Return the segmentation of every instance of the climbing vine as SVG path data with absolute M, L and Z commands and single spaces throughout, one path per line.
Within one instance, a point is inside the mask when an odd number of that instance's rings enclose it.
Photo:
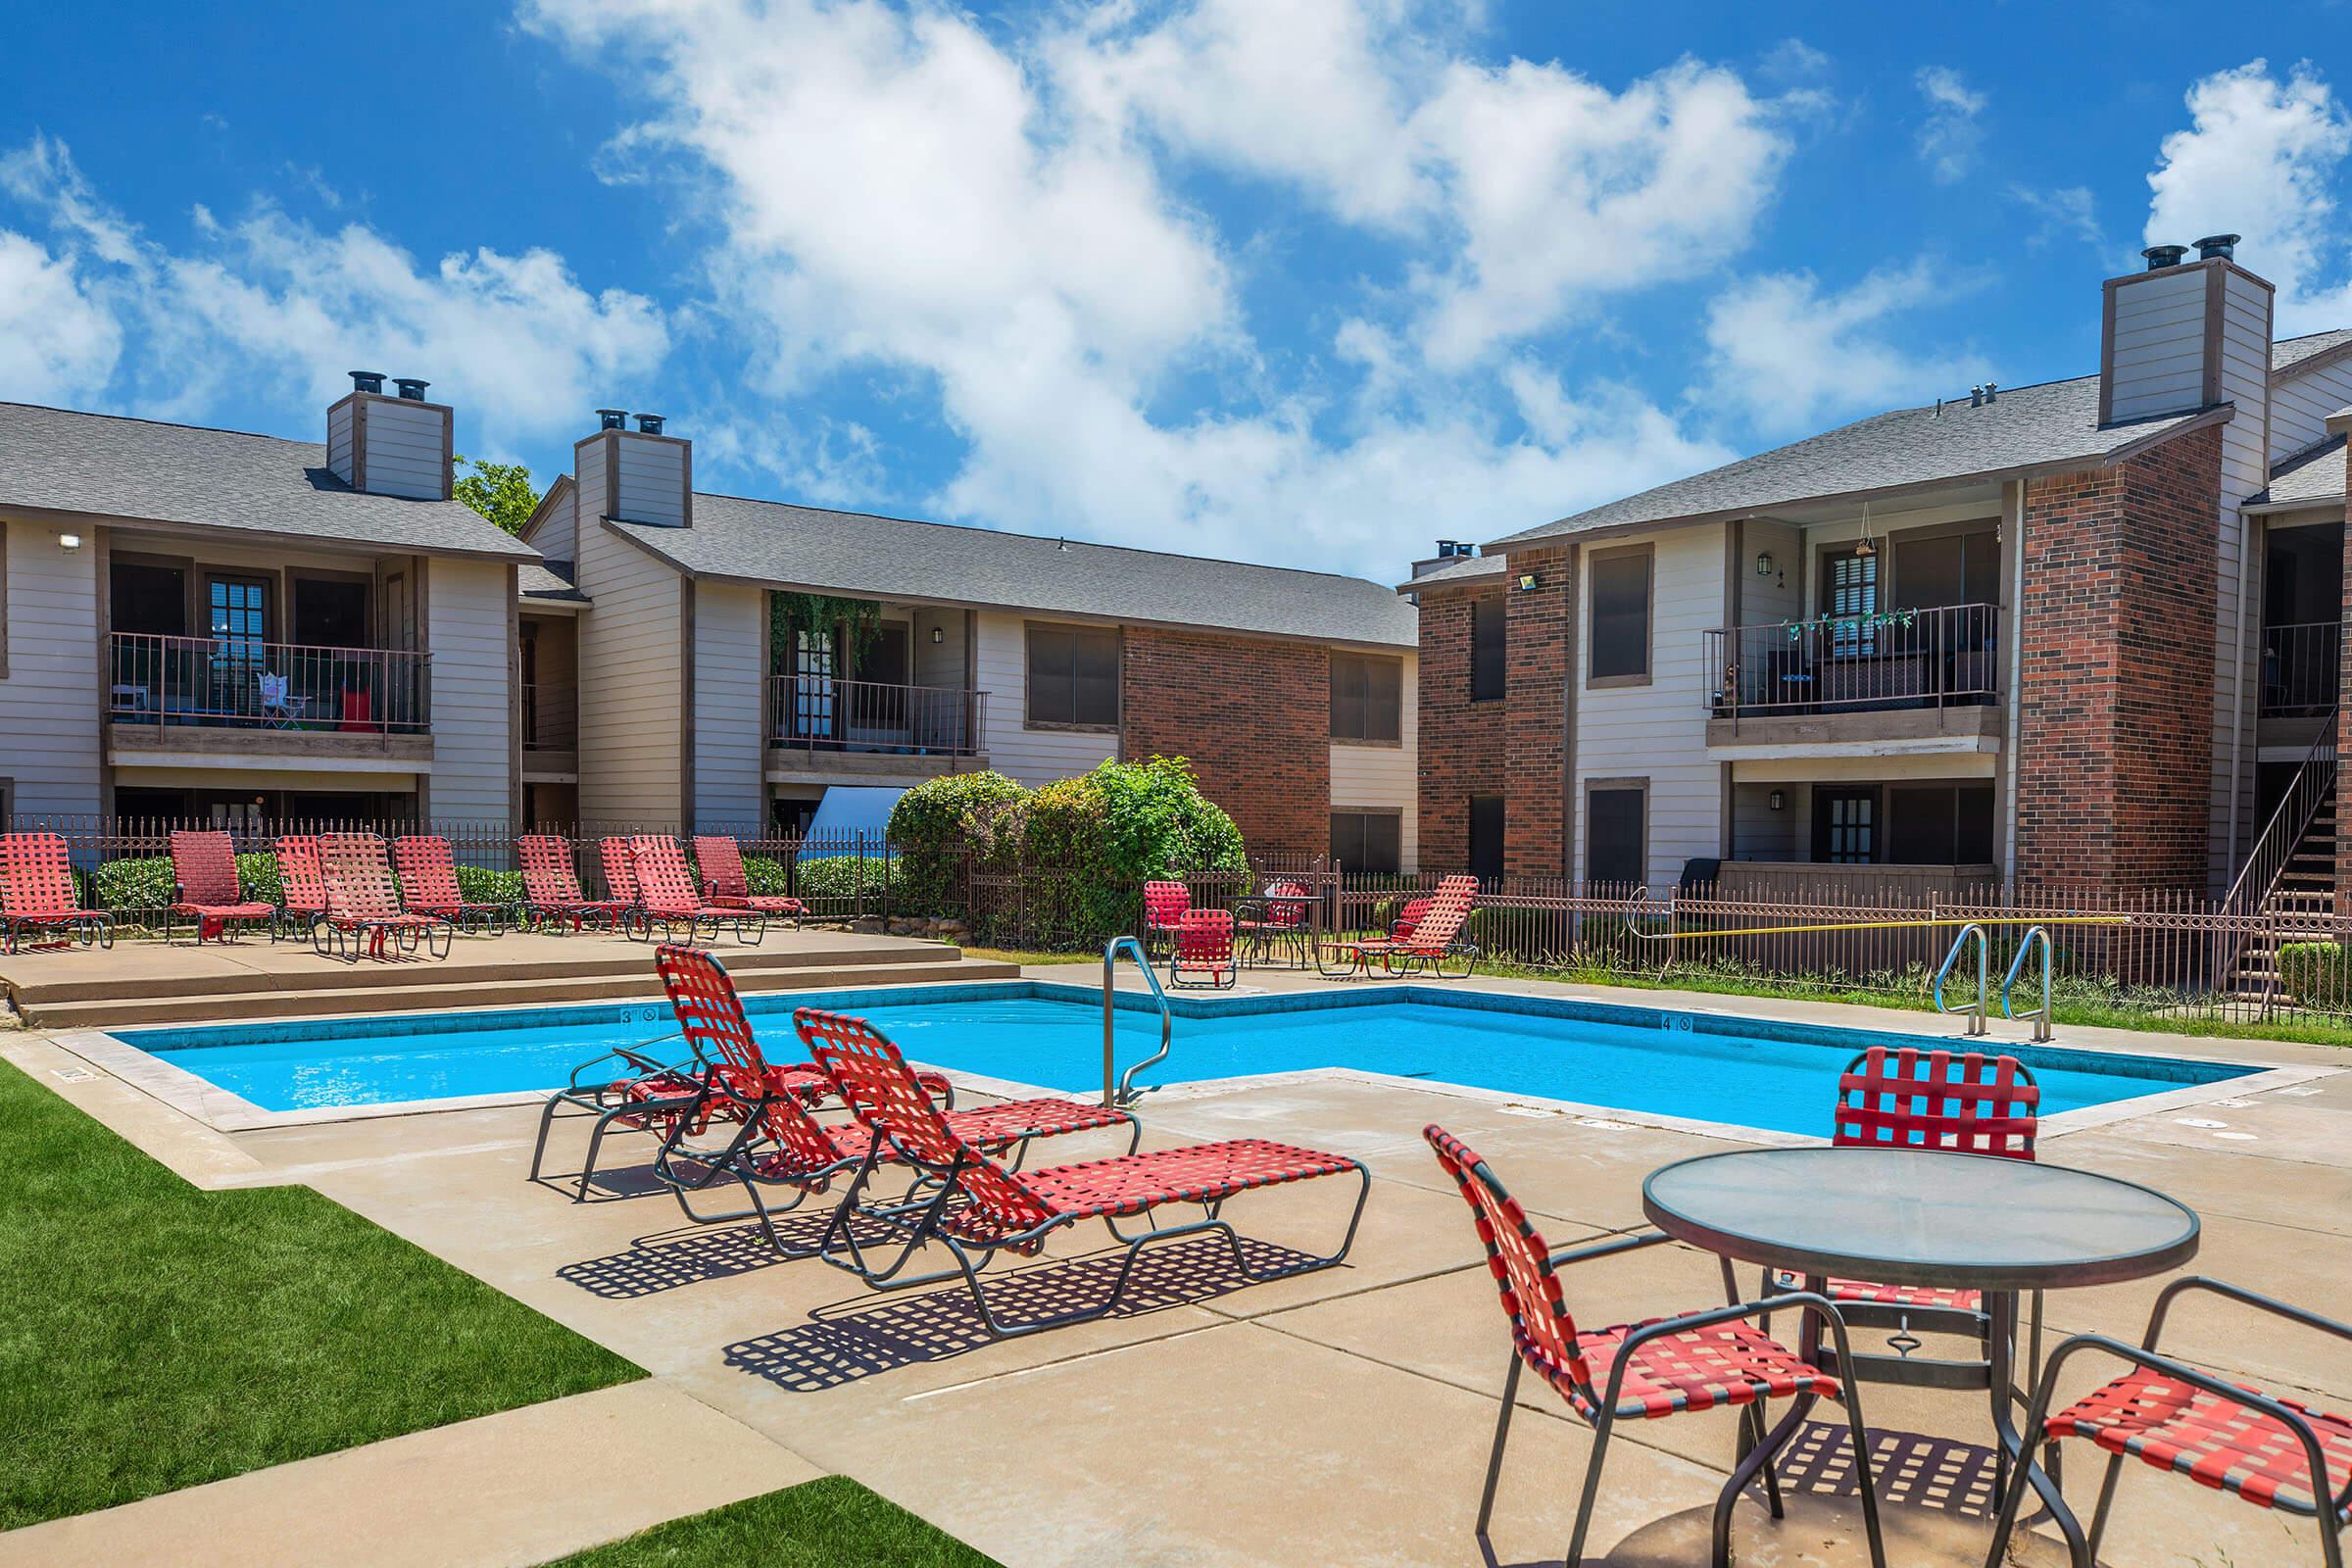
M 1860 635 L 1882 629 L 1910 629 L 1916 618 L 1916 612 L 1912 608 L 1855 614 L 1825 614 L 1809 621 L 1801 620 L 1786 622 L 1790 642 L 1799 642 L 1807 631 L 1829 634 Z
M 796 629 L 844 626 L 852 661 L 869 649 L 881 627 L 881 605 L 876 601 L 808 593 L 775 591 L 770 593 L 768 635 L 771 669 L 781 672 L 791 668 L 792 640 Z

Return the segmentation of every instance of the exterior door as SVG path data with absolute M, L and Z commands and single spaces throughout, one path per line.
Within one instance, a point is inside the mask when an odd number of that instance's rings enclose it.
M 1827 558 L 1825 584 L 1828 612 L 1834 617 L 1830 652 L 1837 657 L 1867 655 L 1876 651 L 1876 632 L 1860 623 L 1860 618 L 1875 614 L 1879 609 L 1879 555 L 1846 552 Z
M 1874 863 L 1880 858 L 1880 797 L 1877 788 L 1828 788 L 1815 786 L 1814 793 L 1812 860 L 1817 863 Z

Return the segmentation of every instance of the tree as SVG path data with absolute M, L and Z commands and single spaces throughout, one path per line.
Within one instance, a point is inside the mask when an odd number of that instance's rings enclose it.
M 459 455 L 452 460 L 460 475 L 453 483 L 453 496 L 506 531 L 518 535 L 534 512 L 541 495 L 531 482 L 530 469 L 524 465 L 481 462 Z

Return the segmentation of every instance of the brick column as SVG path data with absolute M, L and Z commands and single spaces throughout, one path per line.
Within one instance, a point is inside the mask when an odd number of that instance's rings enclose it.
M 1506 569 L 1507 690 L 1504 719 L 1505 836 L 1506 871 L 1515 875 L 1565 875 L 1567 870 L 1566 772 L 1568 750 L 1566 711 L 1576 598 L 1574 557 L 1569 546 L 1511 551 Z M 1521 578 L 1533 576 L 1535 587 L 1520 588 Z
M 1252 640 L 1209 633 L 1130 627 L 1123 633 L 1120 755 L 1127 761 L 1161 756 L 1189 760 L 1203 795 L 1231 814 L 1251 851 L 1305 856 L 1327 855 L 1330 845 L 1330 680 L 1328 649 L 1313 644 Z
M 1419 858 L 1423 868 L 1443 873 L 1461 872 L 1468 864 L 1468 803 L 1472 797 L 1506 795 L 1503 726 L 1505 700 L 1470 701 L 1473 616 L 1479 603 L 1501 603 L 1504 589 L 1493 580 L 1476 589 L 1433 589 L 1420 596 L 1418 682 L 1418 813 Z

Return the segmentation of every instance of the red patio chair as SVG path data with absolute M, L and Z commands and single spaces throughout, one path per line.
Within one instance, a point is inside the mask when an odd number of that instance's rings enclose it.
M 2032 1453 L 2045 1441 L 2084 1440 L 2110 1454 L 2087 1537 L 2053 1486 L 2042 1494 L 2069 1546 L 2073 1568 L 2093 1568 L 2124 1462 L 2127 1455 L 2262 1506 L 2316 1520 L 2325 1568 L 2343 1568 L 2342 1532 L 2352 1517 L 2352 1418 L 2223 1379 L 2160 1352 L 2160 1335 L 2173 1300 L 2187 1292 L 2207 1292 L 2281 1322 L 2352 1341 L 2352 1326 L 2211 1278 L 2194 1276 L 2174 1281 L 2157 1297 L 2143 1341 L 2135 1347 L 2096 1333 L 2072 1336 L 2052 1354 L 2034 1395 L 2021 1450 Z M 2065 1363 L 2087 1350 L 2128 1362 L 2128 1371 L 2054 1414 L 2049 1409 Z M 2030 1477 L 2019 1465 L 2004 1495 L 1987 1563 L 1992 1568 L 2003 1564 Z
M 643 897 L 636 870 L 632 841 L 627 835 L 602 837 L 599 843 L 599 862 L 609 896 L 621 906 L 620 927 L 624 934 L 635 936 L 634 926 L 643 915 Z
M 1181 881 L 1154 880 L 1145 882 L 1143 892 L 1145 918 L 1144 939 L 1148 955 L 1153 956 L 1169 948 L 1185 914 L 1192 908 L 1190 888 Z
M 1475 903 L 1479 884 L 1475 876 L 1457 875 L 1444 878 L 1407 934 L 1380 939 L 1345 940 L 1324 945 L 1317 950 L 1318 970 L 1327 977 L 1370 976 L 1376 959 L 1385 974 L 1433 973 L 1442 978 L 1463 978 L 1472 973 L 1481 953 L 1477 946 L 1460 939 L 1460 932 Z M 1448 973 L 1448 962 L 1460 961 L 1459 973 Z
M 64 947 L 73 942 L 112 949 L 114 920 L 106 911 L 80 907 L 76 899 L 67 841 L 59 834 L 47 832 L 0 833 L 0 951 L 16 953 L 24 936 L 52 932 L 63 933 L 62 937 L 36 941 L 35 947 Z
M 1566 1304 L 1558 1270 L 1573 1264 L 1663 1244 L 1671 1238 L 1654 1231 L 1554 1254 L 1484 1159 L 1434 1122 L 1423 1129 L 1441 1166 L 1455 1182 L 1473 1213 L 1512 1334 L 1513 1346 L 1475 1531 L 1487 1535 L 1522 1369 L 1533 1367 L 1594 1431 L 1565 1564 L 1579 1568 L 1609 1443 L 1618 1423 L 1726 1407 L 1740 1407 L 1743 1454 L 1717 1499 L 1713 1521 L 1714 1568 L 1729 1568 L 1732 1504 L 1759 1471 L 1765 1476 L 1770 1512 L 1783 1516 L 1773 1459 L 1801 1426 L 1813 1397 L 1843 1402 L 1859 1479 L 1872 1562 L 1886 1565 L 1864 1421 L 1855 1389 L 1745 1320 L 1792 1305 L 1822 1319 L 1833 1337 L 1840 1369 L 1853 1368 L 1841 1316 L 1825 1297 L 1802 1293 L 1739 1303 L 1728 1259 L 1722 1266 L 1732 1304 L 1594 1330 L 1580 1330 Z M 1793 1408 L 1767 1434 L 1762 1408 L 1774 1398 L 1791 1398 Z
M 709 903 L 697 891 L 677 840 L 667 835 L 634 835 L 628 840 L 638 898 L 637 924 L 628 933 L 640 940 L 652 940 L 655 926 L 660 925 L 665 938 L 673 941 L 682 933 L 689 942 L 698 939 L 706 925 L 713 941 L 720 929 L 732 926 L 737 942 L 756 946 L 764 938 L 765 914 L 758 909 Z
M 279 914 L 275 906 L 244 898 L 231 836 L 225 831 L 175 830 L 170 834 L 169 848 L 174 878 L 173 902 L 167 910 L 166 939 L 172 941 L 172 919 L 184 914 L 196 922 L 196 942 L 224 940 L 237 934 L 231 924 L 273 920 Z
M 538 1182 L 553 1123 L 560 1117 L 595 1116 L 585 1160 L 574 1187 L 573 1201 L 585 1201 L 607 1133 L 615 1125 L 634 1131 L 652 1131 L 668 1140 L 685 1117 L 687 1131 L 699 1135 L 713 1118 L 724 1119 L 738 1102 L 760 1097 L 739 1075 L 731 1080 L 735 1091 L 725 1100 L 704 1098 L 713 1063 L 700 1043 L 683 1060 L 668 1064 L 647 1054 L 651 1047 L 690 1037 L 682 1030 L 633 1048 L 615 1048 L 574 1068 L 565 1087 L 552 1094 L 543 1108 L 528 1180 Z M 760 1067 L 761 1093 L 771 1097 L 789 1094 L 809 1109 L 821 1108 L 837 1092 L 828 1074 L 813 1062 L 767 1063 L 754 1038 L 746 1049 Z M 928 1071 L 918 1075 L 925 1090 L 948 1106 L 955 1104 L 955 1088 L 944 1075 Z M 699 950 L 665 947 L 658 951 L 658 966 L 667 955 Z
M 403 907 L 411 912 L 441 917 L 458 929 L 496 935 L 514 923 L 513 906 L 495 902 L 469 902 L 464 898 L 449 841 L 441 836 L 408 835 L 395 840 L 392 849 Z
M 793 918 L 796 929 L 804 922 L 808 910 L 797 898 L 777 895 L 755 895 L 750 892 L 748 873 L 736 839 L 723 836 L 696 836 L 693 841 L 695 861 L 702 874 L 704 896 L 715 906 L 756 909 L 767 916 Z
M 660 952 L 659 967 L 683 1035 L 704 1066 L 704 1094 L 656 1156 L 654 1171 L 670 1188 L 688 1218 L 704 1224 L 757 1217 L 768 1241 L 788 1257 L 814 1256 L 823 1247 L 795 1247 L 777 1234 L 772 1217 L 826 1190 L 835 1177 L 850 1176 L 834 1223 L 843 1223 L 877 1165 L 898 1163 L 896 1152 L 863 1123 L 826 1124 L 815 1120 L 800 1082 L 780 1078 L 765 1060 L 728 975 L 709 953 L 665 945 Z M 1140 1140 L 1141 1124 L 1130 1112 L 1044 1096 L 946 1113 L 948 1124 L 974 1146 L 995 1156 L 1014 1150 L 1016 1168 L 1030 1140 L 1125 1125 L 1130 1154 Z M 795 1029 L 811 1052 L 821 1042 L 876 1042 L 883 1038 L 861 1019 L 803 1007 L 794 1014 Z M 743 1210 L 698 1213 L 689 1197 L 726 1179 L 741 1185 L 751 1204 Z M 715 1126 L 732 1130 L 722 1146 L 696 1148 L 686 1140 Z M 770 1206 L 760 1191 L 785 1187 L 792 1195 L 781 1206 Z
M 1170 960 L 1169 984 L 1174 987 L 1221 989 L 1233 987 L 1238 977 L 1233 916 L 1227 911 L 1218 909 L 1189 910 L 1180 923 Z
M 894 1045 L 868 1032 L 835 1037 L 812 1031 L 810 1054 L 832 1076 L 852 1111 L 917 1174 L 919 1201 L 859 1211 L 901 1243 L 896 1258 L 872 1262 L 856 1227 L 834 1226 L 821 1255 L 879 1289 L 899 1289 L 961 1274 L 987 1333 L 1004 1339 L 1104 1315 L 1120 1304 L 1140 1250 L 1151 1243 L 1199 1234 L 1222 1234 L 1243 1279 L 1253 1283 L 1331 1266 L 1348 1253 L 1369 1189 L 1369 1170 L 1354 1158 L 1254 1139 L 1239 1139 L 1020 1172 L 1009 1170 L 957 1132 L 922 1089 Z M 1102 1301 L 1020 1323 L 1003 1323 L 989 1304 L 978 1272 L 997 1252 L 1035 1257 L 1054 1234 L 1094 1218 L 1103 1219 L 1126 1253 L 1110 1290 Z M 1335 1252 L 1255 1268 L 1221 1206 L 1242 1191 L 1355 1173 L 1359 1185 L 1346 1233 Z M 932 1243 L 950 1251 L 955 1267 L 902 1278 L 906 1263 Z M 1200 1206 L 1200 1219 L 1159 1223 L 1155 1210 L 1175 1203 Z M 1148 1228 L 1130 1235 L 1115 1220 L 1146 1215 Z
M 447 918 L 402 908 L 384 840 L 376 834 L 340 832 L 319 835 L 318 850 L 326 899 L 325 912 L 312 928 L 314 949 L 323 956 L 335 956 L 355 963 L 363 951 L 375 959 L 416 953 L 420 946 L 428 956 L 445 959 L 451 952 L 455 928 Z
M 320 865 L 318 840 L 315 835 L 288 835 L 279 837 L 273 850 L 280 880 L 281 907 L 271 929 L 271 940 L 312 940 L 313 929 L 326 911 L 326 892 Z
M 559 835 L 524 835 L 515 840 L 525 891 L 523 916 L 541 930 L 562 929 L 567 921 L 570 931 L 581 931 L 586 921 L 597 918 L 610 927 L 617 925 L 627 905 L 620 899 L 593 900 L 586 897 L 579 883 L 570 842 Z
M 1434 902 L 1431 898 L 1423 897 L 1405 902 L 1390 928 L 1389 937 L 1391 941 L 1402 941 L 1411 937 L 1422 919 L 1426 916 Z
M 1287 946 L 1302 961 L 1305 954 L 1304 943 L 1311 927 L 1311 906 L 1300 901 L 1312 897 L 1305 885 L 1288 878 L 1270 881 L 1258 898 L 1242 901 L 1235 910 L 1235 929 L 1246 950 L 1259 963 L 1267 960 L 1278 946 Z

